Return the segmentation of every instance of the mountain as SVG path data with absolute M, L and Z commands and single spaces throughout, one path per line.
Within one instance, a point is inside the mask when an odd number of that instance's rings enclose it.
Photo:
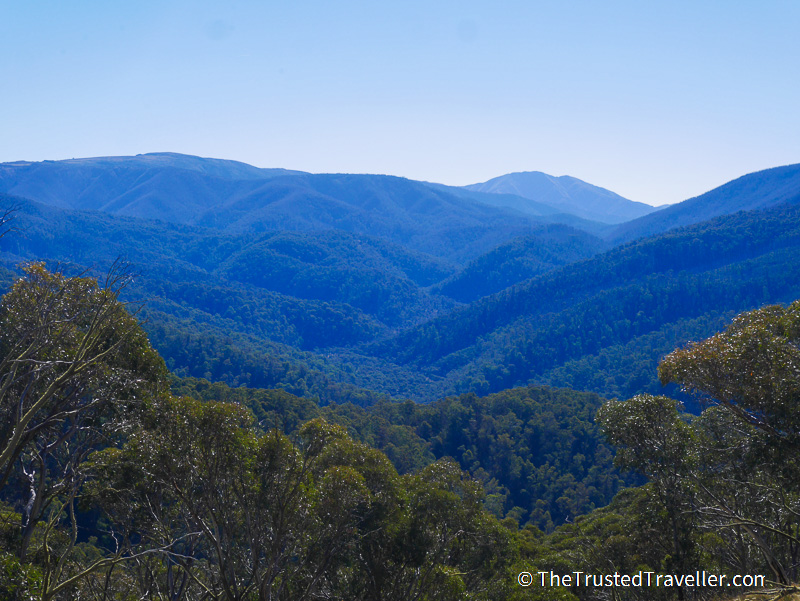
M 297 328 L 291 315 L 316 315 L 317 335 L 327 331 L 322 317 L 326 311 L 342 310 L 343 321 L 334 328 L 339 331 L 338 342 L 347 343 L 345 324 L 361 324 L 374 338 L 379 332 L 375 327 L 398 327 L 421 321 L 454 304 L 452 300 L 432 296 L 424 288 L 454 273 L 455 267 L 439 259 L 399 247 L 384 240 L 337 231 L 309 232 L 268 232 L 260 234 L 233 234 L 192 226 L 109 215 L 90 211 L 73 211 L 0 195 L 0 205 L 17 205 L 14 224 L 20 232 L 0 239 L 0 248 L 9 261 L 41 258 L 101 269 L 123 256 L 141 273 L 137 280 L 160 298 L 170 298 L 171 288 L 182 304 L 187 305 L 187 286 L 199 289 L 191 294 L 196 301 L 213 291 L 227 288 L 231 298 L 223 313 L 236 314 L 242 309 L 233 302 L 249 296 L 251 316 L 277 311 L 275 328 L 258 327 L 270 340 L 294 343 L 306 349 L 317 345 L 308 343 L 308 331 L 303 344 L 289 334 Z M 188 301 L 195 309 L 202 306 Z
M 539 217 L 474 199 L 403 178 L 376 175 L 312 174 L 282 170 L 260 169 L 237 162 L 165 153 L 146 155 L 58 161 L 5 163 L 0 166 L 0 191 L 62 208 L 103 211 L 112 214 L 201 226 L 229 232 L 254 233 L 281 230 L 313 231 L 334 229 L 383 238 L 416 250 L 457 262 L 467 261 L 514 237 L 537 231 L 546 223 L 559 220 L 558 216 Z M 563 215 L 563 221 L 580 221 L 573 215 Z
M 441 393 L 473 391 L 483 393 L 531 383 L 545 383 L 624 397 L 643 391 L 659 392 L 654 369 L 659 357 L 679 345 L 714 334 L 732 314 L 768 303 L 787 302 L 800 297 L 800 206 L 788 205 L 762 211 L 741 212 L 624 245 L 591 258 L 559 268 L 421 324 L 385 341 L 372 343 L 360 351 L 438 379 Z
M 428 401 L 447 394 L 495 392 L 514 385 L 551 384 L 622 397 L 642 390 L 657 391 L 654 367 L 658 357 L 689 340 L 705 337 L 720 329 L 734 312 L 800 297 L 800 206 L 786 205 L 723 216 L 616 247 L 567 226 L 541 223 L 532 216 L 468 200 L 422 183 L 386 176 L 289 174 L 266 179 L 224 180 L 242 192 L 177 223 L 66 209 L 5 197 L 0 206 L 21 202 L 16 231 L 0 240 L 3 264 L 10 267 L 21 260 L 46 259 L 68 265 L 73 271 L 95 266 L 100 271 L 120 255 L 128 258 L 142 274 L 129 291 L 129 301 L 147 300 L 148 333 L 175 373 L 261 387 L 279 387 L 325 401 L 384 394 Z M 784 198 L 791 192 L 792 167 L 787 177 L 754 179 L 727 209 Z
M 297 298 L 342 303 L 358 309 L 393 328 L 421 321 L 451 307 L 452 303 L 444 299 L 437 299 L 422 289 L 452 273 L 452 266 L 427 255 L 411 252 L 378 239 L 335 230 L 311 233 L 280 232 L 259 236 L 258 240 L 224 260 L 214 272 L 230 281 L 244 283 Z
M 543 226 L 544 243 L 525 235 L 485 253 L 463 268 L 374 237 L 338 231 L 238 233 L 89 212 L 71 211 L 6 197 L 0 203 L 20 205 L 15 232 L 0 239 L 0 257 L 6 266 L 33 259 L 49 259 L 77 272 L 92 266 L 101 272 L 118 256 L 126 256 L 141 273 L 129 292 L 129 301 L 145 301 L 146 330 L 175 373 L 242 385 L 285 388 L 295 394 L 315 396 L 323 402 L 374 398 L 376 393 L 424 401 L 465 392 L 492 393 L 515 385 L 548 384 L 624 397 L 643 390 L 659 392 L 654 370 L 659 357 L 689 340 L 703 338 L 721 329 L 734 313 L 772 302 L 786 302 L 800 297 L 800 206 L 787 205 L 724 216 L 601 252 L 601 243 L 565 226 Z M 558 248 L 580 260 L 560 266 Z M 516 279 L 515 285 L 479 299 L 472 299 Z
M 519 210 L 526 211 L 526 205 L 515 201 L 510 204 L 506 204 L 510 199 L 501 195 L 527 199 L 532 210 L 540 210 L 539 206 L 543 204 L 553 207 L 558 213 L 568 213 L 587 219 L 610 224 L 618 224 L 657 211 L 657 208 L 641 203 L 632 201 L 606 189 L 589 184 L 579 179 L 568 176 L 555 177 L 544 173 L 534 171 L 513 173 L 497 177 L 482 183 L 465 186 L 466 190 L 494 194 L 498 206 L 512 206 Z
M 59 207 L 84 210 L 99 210 L 113 214 L 158 219 L 174 222 L 189 222 L 193 216 L 233 195 L 244 194 L 260 182 L 273 177 L 301 173 L 282 169 L 260 169 L 240 162 L 196 157 L 171 153 L 155 153 L 128 157 L 106 157 L 36 162 L 21 161 L 0 164 L 0 192 L 28 198 Z
M 235 232 L 257 232 L 271 229 L 304 231 L 334 229 L 380 237 L 415 250 L 457 262 L 468 260 L 514 237 L 539 230 L 544 226 L 537 218 L 507 208 L 495 207 L 465 199 L 411 180 L 390 176 L 368 175 L 324 174 L 278 178 L 265 182 L 256 190 L 201 215 L 196 221 L 199 225 Z
M 454 269 L 436 259 L 393 246 L 385 241 L 339 233 L 236 235 L 190 226 L 109 215 L 90 211 L 71 211 L 0 194 L 0 206 L 16 206 L 14 231 L 0 239 L 0 284 L 9 285 L 8 270 L 23 261 L 44 260 L 69 274 L 88 272 L 102 275 L 121 256 L 136 275 L 124 293 L 125 300 L 143 308 L 140 315 L 153 345 L 162 353 L 173 373 L 226 381 L 233 386 L 281 387 L 295 394 L 315 397 L 321 402 L 372 402 L 382 395 L 352 386 L 350 372 L 359 369 L 330 359 L 317 349 L 367 342 L 390 334 L 396 326 L 422 321 L 453 305 L 453 300 L 430 295 L 414 282 L 449 275 Z M 251 252 L 259 262 L 272 250 L 292 275 L 286 280 L 249 282 L 266 264 L 242 262 Z M 302 299 L 279 291 L 289 286 L 310 283 Z M 352 266 L 345 279 L 336 267 L 349 262 Z M 340 247 L 347 249 L 347 255 L 338 255 Z M 376 315 L 382 314 L 389 323 L 383 323 Z M 356 301 L 364 310 L 347 303 Z
M 462 187 L 458 187 L 428 182 L 422 182 L 426 185 L 436 190 L 467 200 L 490 206 L 513 209 L 525 214 L 534 216 L 539 221 L 543 223 L 564 224 L 596 236 L 604 236 L 615 227 L 613 224 L 587 219 L 572 213 L 564 212 L 562 208 L 539 202 L 513 194 L 480 192 Z
M 800 203 L 800 163 L 761 171 L 743 176 L 701 195 L 671 206 L 621 225 L 604 236 L 611 242 L 616 244 L 663 232 L 673 228 L 701 222 L 722 215 L 743 211 L 773 207 L 783 203 Z
M 605 245 L 597 238 L 586 233 L 561 225 L 552 225 L 536 235 L 523 236 L 505 243 L 473 260 L 457 273 L 435 285 L 432 290 L 464 303 L 469 303 L 498 292 L 515 284 L 576 261 L 590 257 L 605 249 Z

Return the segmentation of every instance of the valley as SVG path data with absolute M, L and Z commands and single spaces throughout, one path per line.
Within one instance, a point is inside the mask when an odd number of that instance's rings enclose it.
M 450 495 L 448 508 L 490 553 L 513 548 L 481 594 L 516 599 L 496 578 L 527 566 L 600 566 L 609 557 L 630 571 L 639 564 L 686 569 L 702 560 L 719 567 L 725 553 L 711 550 L 708 515 L 683 523 L 692 495 L 725 494 L 712 469 L 683 459 L 717 451 L 725 407 L 738 407 L 749 392 L 730 400 L 717 389 L 701 399 L 706 380 L 686 385 L 684 372 L 665 372 L 665 357 L 736 326 L 735 317 L 771 305 L 787 306 L 800 297 L 800 167 L 793 165 L 747 175 L 685 202 L 655 209 L 574 178 L 522 172 L 461 188 L 380 175 L 315 174 L 167 153 L 0 165 L 0 207 L 12 209 L 13 220 L 0 240 L 0 281 L 9 299 L 19 292 L 15 280 L 80 282 L 122 269 L 125 285 L 118 290 L 120 306 L 134 315 L 146 343 L 154 412 L 118 443 L 85 442 L 102 460 L 94 466 L 111 483 L 122 460 L 127 470 L 162 445 L 171 458 L 184 443 L 175 433 L 192 427 L 199 442 L 208 423 L 246 446 L 226 448 L 233 466 L 245 453 L 279 453 L 347 471 L 348 491 L 375 510 L 351 528 L 368 528 L 369 519 L 384 524 L 351 540 L 348 554 L 361 544 L 391 547 L 398 579 L 406 578 L 404 553 L 445 551 L 411 539 L 420 528 L 427 495 Z M 794 411 L 758 406 L 733 412 L 751 417 L 736 430 L 756 457 L 794 443 Z M 680 444 L 669 476 L 658 466 L 664 458 L 639 459 L 648 438 L 625 438 L 650 420 Z M 321 498 L 337 499 L 325 467 L 307 482 Z M 777 463 L 757 476 L 794 496 Z M 185 485 L 178 465 L 156 476 L 174 488 Z M 649 412 L 622 432 L 615 429 L 627 410 Z M 97 500 L 114 520 L 126 520 L 118 500 Z M 608 555 L 575 557 L 579 539 Z M 463 568 L 478 557 L 447 547 Z M 399 537 L 391 543 L 370 538 L 385 527 Z M 746 546 L 746 565 L 761 566 L 753 546 Z M 343 529 L 354 514 L 343 514 L 327 527 Z M 150 495 L 147 473 L 132 494 Z M 312 563 L 313 545 L 292 542 Z M 769 549 L 785 556 L 781 533 Z M 6 495 L 9 510 L 19 511 L 21 499 Z M 720 469 L 745 469 L 729 457 Z M 83 515 L 80 528 L 100 535 Z M 796 336 L 789 321 L 780 336 Z M 201 479 L 208 465 L 191 465 Z M 664 546 L 647 550 L 647 536 Z M 760 426 L 775 413 L 778 426 Z M 141 552 L 132 538 L 126 553 Z M 675 498 L 665 492 L 681 485 Z

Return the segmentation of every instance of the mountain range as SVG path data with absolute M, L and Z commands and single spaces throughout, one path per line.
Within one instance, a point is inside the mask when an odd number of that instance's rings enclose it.
M 235 162 L 165 153 L 38 163 L 0 164 L 0 204 L 17 207 L 15 232 L 0 239 L 0 260 L 9 270 L 22 260 L 46 259 L 74 271 L 106 269 L 117 257 L 125 257 L 139 274 L 126 293 L 130 301 L 143 302 L 150 338 L 176 374 L 251 386 L 281 388 L 325 401 L 370 403 L 385 395 L 426 401 L 461 392 L 489 393 L 520 385 L 547 384 L 617 396 L 658 390 L 654 368 L 659 357 L 679 345 L 717 332 L 735 312 L 800 297 L 799 221 L 800 165 L 787 166 L 745 176 L 691 200 L 663 209 L 645 208 L 574 178 L 514 173 L 473 187 L 455 188 L 389 176 L 306 173 L 279 169 L 262 169 Z M 601 221 L 587 221 L 587 213 L 609 206 Z M 617 224 L 623 211 L 648 213 Z
M 476 562 L 441 574 L 486 573 L 479 599 L 517 598 L 519 570 L 650 570 L 672 565 L 678 535 L 704 551 L 687 565 L 718 574 L 732 546 L 721 545 L 716 521 L 703 531 L 695 506 L 704 493 L 717 504 L 768 495 L 748 512 L 758 521 L 780 506 L 791 525 L 783 436 L 772 447 L 747 420 L 735 424 L 713 407 L 696 417 L 679 414 L 673 396 L 692 414 L 705 407 L 674 385 L 664 392 L 656 368 L 666 353 L 724 330 L 743 311 L 800 298 L 800 164 L 750 174 L 671 208 L 648 209 L 575 179 L 516 173 L 494 181 L 497 192 L 373 175 L 312 174 L 171 154 L 0 165 L 0 292 L 8 290 L 25 261 L 39 261 L 66 275 L 127 274 L 119 298 L 137 318 L 157 355 L 137 332 L 134 354 L 119 353 L 87 382 L 149 377 L 136 366 L 146 363 L 161 375 L 144 405 L 126 403 L 133 384 L 123 384 L 123 403 L 96 417 L 85 414 L 109 396 L 82 383 L 59 387 L 58 400 L 80 398 L 82 413 L 64 435 L 62 412 L 48 412 L 57 441 L 19 453 L 52 501 L 61 489 L 82 499 L 77 511 L 40 513 L 55 540 L 73 540 L 75 565 L 112 556 L 123 538 L 148 554 L 146 578 L 122 565 L 109 567 L 102 592 L 112 591 L 111 568 L 126 594 L 140 581 L 149 596 L 157 572 L 173 583 L 172 571 L 198 559 L 197 583 L 217 557 L 187 524 L 219 524 L 238 541 L 229 548 L 253 566 L 252 527 L 285 507 L 311 521 L 288 520 L 315 558 L 326 515 L 340 516 L 347 557 L 325 582 L 339 585 L 337 598 L 363 598 L 358 566 L 371 562 L 379 576 L 400 566 L 413 582 L 434 557 L 458 557 L 477 544 Z M 747 370 L 772 391 L 777 380 L 761 347 L 785 349 L 789 311 L 773 306 L 713 339 L 748 347 L 748 367 L 722 379 L 736 387 Z M 33 301 L 52 280 L 35 266 L 31 277 L 2 299 L 3 343 L 47 320 L 52 305 Z M 2 507 L 19 525 L 33 495 L 27 478 L 13 478 L 3 487 Z M 162 563 L 152 562 L 173 522 L 183 544 Z M 62 459 L 89 477 L 87 488 L 63 489 Z M 23 572 L 14 555 L 16 534 L 0 550 L 12 580 Z M 621 472 L 622 460 L 638 462 L 644 447 L 656 469 Z M 71 358 L 43 337 L 46 357 L 31 364 L 37 374 L 50 356 Z M 25 379 L 6 408 L 18 414 L 30 387 Z M 82 308 L 107 295 L 77 295 L 64 305 Z M 477 587 L 442 581 L 454 600 Z M 766 573 L 764 562 L 741 569 L 738 557 L 728 567 L 744 573 Z M 665 503 L 659 491 L 681 489 L 678 504 Z M 426 551 L 440 540 L 455 541 L 452 550 Z M 71 348 L 80 323 L 67 316 Z M 19 556 L 46 566 L 46 552 Z M 289 541 L 286 561 L 292 563 L 301 547 Z M 155 531 L 158 549 L 138 546 Z M 90 435 L 107 417 L 114 428 Z M 746 552 L 762 558 L 763 539 Z M 693 458 L 713 458 L 704 473 Z M 707 341 L 692 352 L 713 355 Z M 298 489 L 313 502 L 296 505 Z M 471 534 L 467 516 L 484 530 Z M 182 491 L 166 501 L 162 491 Z M 740 449 L 756 449 L 743 461 Z

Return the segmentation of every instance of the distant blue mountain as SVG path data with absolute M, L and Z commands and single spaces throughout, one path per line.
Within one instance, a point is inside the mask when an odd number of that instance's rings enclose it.
M 171 153 L 155 153 L 128 157 L 105 157 L 67 160 L 63 161 L 19 162 L 0 164 L 0 192 L 16 195 L 63 208 L 101 211 L 120 215 L 158 219 L 186 224 L 199 213 L 223 202 L 232 195 L 242 194 L 270 178 L 301 173 L 282 169 L 261 169 L 239 162 L 196 157 Z
M 554 216 L 555 209 L 545 208 L 551 215 L 525 213 L 485 200 L 491 195 L 452 191 L 397 177 L 377 175 L 313 174 L 277 169 L 260 169 L 242 163 L 167 153 L 131 156 L 37 162 L 0 163 L 0 191 L 66 209 L 95 210 L 112 214 L 207 227 L 223 231 L 241 233 L 280 230 L 309 231 L 334 229 L 380 237 L 455 262 L 467 261 L 508 240 L 540 230 L 545 223 L 564 221 L 584 225 L 581 219 L 571 215 Z
M 761 171 L 743 176 L 703 194 L 621 225 L 604 236 L 612 243 L 620 243 L 664 232 L 673 228 L 695 224 L 720 216 L 738 212 L 769 208 L 786 203 L 791 204 L 800 203 L 800 163 Z
M 646 204 L 632 201 L 606 189 L 592 185 L 579 179 L 568 176 L 555 177 L 544 173 L 534 171 L 513 173 L 497 177 L 482 183 L 465 186 L 467 190 L 492 194 L 498 206 L 510 206 L 524 212 L 541 211 L 541 205 L 550 206 L 557 213 L 567 213 L 603 223 L 616 224 L 631 220 L 653 212 L 659 209 Z M 519 202 L 519 198 L 533 201 L 528 203 Z
M 512 386 L 545 383 L 623 397 L 660 390 L 654 371 L 659 357 L 680 345 L 712 335 L 739 311 L 800 298 L 800 164 L 748 175 L 697 198 L 617 227 L 616 242 L 651 230 L 669 231 L 616 246 L 567 226 L 542 223 L 558 214 L 532 215 L 473 199 L 492 199 L 492 193 L 449 189 L 390 176 L 267 172 L 266 177 L 239 178 L 235 171 L 258 175 L 246 166 L 171 155 L 150 158 L 104 159 L 71 162 L 0 165 L 0 185 L 23 187 L 62 205 L 96 210 L 76 211 L 0 195 L 0 208 L 16 206 L 15 231 L 0 238 L 0 263 L 9 266 L 31 259 L 52 260 L 77 272 L 124 256 L 142 270 L 130 292 L 148 301 L 149 335 L 176 373 L 226 381 L 232 385 L 274 386 L 336 402 L 349 399 L 343 385 L 420 400 L 464 392 L 488 393 Z M 710 215 L 721 215 L 705 222 L 677 228 Z M 163 221 L 123 216 L 127 211 Z

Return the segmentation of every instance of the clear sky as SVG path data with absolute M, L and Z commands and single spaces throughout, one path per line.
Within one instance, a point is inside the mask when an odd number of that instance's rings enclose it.
M 748 172 L 800 161 L 800 1 L 710 1 L 472 1 L 230 0 L 226 1 L 0 0 L 0 161 L 56 159 L 168 151 L 239 160 L 263 167 L 282 167 L 317 172 L 384 173 L 456 185 L 479 182 L 508 172 L 533 170 L 577 177 L 639 201 L 655 204 L 679 202 Z

